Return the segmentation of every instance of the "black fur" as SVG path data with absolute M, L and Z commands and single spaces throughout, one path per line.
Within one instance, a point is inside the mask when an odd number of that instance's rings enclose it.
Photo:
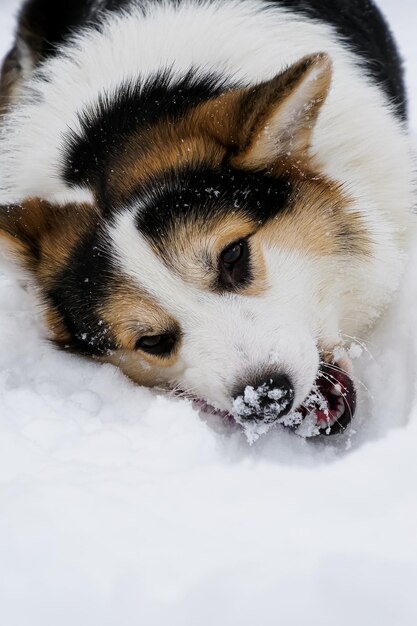
M 65 267 L 54 279 L 54 284 L 49 290 L 46 296 L 49 302 L 60 316 L 71 338 L 70 342 L 63 347 L 85 355 L 94 356 L 103 355 L 118 348 L 110 329 L 103 321 L 97 311 L 97 306 L 103 303 L 106 294 L 111 292 L 117 279 L 117 273 L 112 266 L 110 251 L 106 250 L 105 239 L 100 231 L 87 234 L 79 242 L 72 252 Z
M 155 244 L 163 247 L 167 234 L 179 224 L 212 222 L 230 212 L 246 215 L 257 223 L 263 223 L 278 214 L 286 205 L 292 189 L 290 181 L 286 178 L 276 178 L 263 173 L 253 172 L 232 168 L 226 164 L 216 169 L 200 168 L 168 173 L 151 181 L 144 187 L 138 189 L 136 193 L 140 206 L 137 218 L 137 225 L 140 231 Z M 135 203 L 135 195 L 129 202 L 132 207 Z
M 27 0 L 22 9 L 19 17 L 20 25 L 20 36 L 33 48 L 35 61 L 40 61 L 55 54 L 58 46 L 64 42 L 70 34 L 86 24 L 91 16 L 92 4 L 91 0 Z
M 169 265 L 169 252 L 166 248 L 166 235 L 177 226 L 197 222 L 204 230 L 204 224 L 223 217 L 228 212 L 234 212 L 250 218 L 260 225 L 286 208 L 292 185 L 284 176 L 281 180 L 261 173 L 252 173 L 233 169 L 227 166 L 221 166 L 217 169 L 203 169 L 167 173 L 162 177 L 149 182 L 148 186 L 139 189 L 127 200 L 132 208 L 139 202 L 141 206 L 137 213 L 136 224 L 139 230 L 160 252 L 161 256 Z M 85 355 L 100 356 L 119 348 L 110 329 L 101 319 L 97 308 L 116 287 L 120 272 L 112 263 L 112 251 L 104 230 L 107 223 L 106 219 L 101 225 L 84 236 L 72 251 L 63 269 L 55 276 L 53 284 L 45 297 L 60 316 L 71 338 L 64 347 Z M 212 284 L 213 292 L 236 291 L 250 283 L 252 276 L 249 261 L 245 279 L 235 286 L 231 285 L 225 286 L 221 281 L 217 266 L 209 268 L 219 277 Z M 107 219 L 114 219 L 114 214 Z
M 381 12 L 373 1 L 369 0 L 268 0 L 269 4 L 283 6 L 292 11 L 299 12 L 315 19 L 319 22 L 325 22 L 334 27 L 337 32 L 346 42 L 352 51 L 360 57 L 371 79 L 381 86 L 395 106 L 399 116 L 405 120 L 407 116 L 407 102 L 402 62 L 392 34 Z
M 381 13 L 373 1 L 369 0 L 259 0 L 260 6 L 270 9 L 277 5 L 333 26 L 340 36 L 363 63 L 369 75 L 386 93 L 395 106 L 399 116 L 405 120 L 407 108 L 402 63 L 392 35 Z M 150 4 L 149 0 L 105 0 L 98 4 L 93 0 L 27 0 L 21 12 L 21 21 L 25 27 L 25 31 L 30 32 L 29 45 L 38 47 L 37 54 L 41 60 L 56 53 L 57 47 L 67 39 L 69 35 L 82 26 L 93 25 L 100 29 L 100 14 L 104 11 L 118 11 L 134 5 L 146 12 L 146 7 Z M 185 0 L 170 0 L 175 5 L 179 5 Z M 154 4 L 163 0 L 153 0 Z
M 82 136 L 71 134 L 67 140 L 66 161 L 63 177 L 70 184 L 81 185 L 88 182 L 98 184 L 105 174 L 106 165 L 113 160 L 116 154 L 123 149 L 123 144 L 136 129 L 149 127 L 162 119 L 168 119 L 173 122 L 183 116 L 192 108 L 212 97 L 219 95 L 222 91 L 222 81 L 212 75 L 196 79 L 191 71 L 180 81 L 170 85 L 170 73 L 167 71 L 149 78 L 145 84 L 123 84 L 115 94 L 107 94 L 100 98 L 96 106 L 84 110 L 80 115 Z M 105 181 L 101 180 L 101 186 L 105 185 Z
M 169 266 L 170 260 L 170 250 L 166 248 L 167 235 L 172 232 L 175 239 L 175 231 L 178 226 L 195 227 L 202 233 L 207 225 L 211 225 L 231 213 L 250 218 L 258 226 L 275 216 L 286 208 L 292 189 L 290 181 L 286 177 L 279 178 L 271 177 L 266 174 L 233 169 L 227 165 L 223 165 L 216 169 L 201 168 L 168 173 L 151 181 L 145 188 L 139 188 L 130 201 L 130 206 L 140 203 L 136 219 L 137 228 L 159 252 Z M 220 292 L 237 290 L 249 284 L 252 278 L 250 261 L 245 272 L 245 277 L 237 285 L 225 284 L 217 267 L 211 267 L 212 260 L 208 256 L 200 260 L 218 277 L 212 285 L 213 291 Z

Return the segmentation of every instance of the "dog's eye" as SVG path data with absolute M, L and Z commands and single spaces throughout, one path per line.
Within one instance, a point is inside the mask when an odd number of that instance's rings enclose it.
M 240 241 L 227 248 L 223 251 L 222 256 L 222 261 L 225 267 L 229 267 L 233 265 L 238 262 L 241 258 L 243 254 L 244 250 L 244 242 Z
M 223 250 L 220 256 L 220 279 L 223 287 L 227 287 L 240 286 L 246 283 L 250 277 L 249 266 L 249 246 L 247 240 L 243 239 L 232 244 Z
M 158 356 L 167 356 L 171 353 L 176 341 L 174 334 L 165 333 L 167 334 L 143 336 L 136 343 L 136 348 L 150 354 Z

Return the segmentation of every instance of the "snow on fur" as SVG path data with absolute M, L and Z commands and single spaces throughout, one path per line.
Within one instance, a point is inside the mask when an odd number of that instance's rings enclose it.
M 278 427 L 249 447 L 243 433 L 217 417 L 199 417 L 190 404 L 158 395 L 133 385 L 111 366 L 100 365 L 59 352 L 42 339 L 42 326 L 31 295 L 8 274 L 0 278 L 0 619 L 6 626 L 112 626 L 116 624 L 143 624 L 147 626 L 234 624 L 337 626 L 414 626 L 417 622 L 417 503 L 416 499 L 417 453 L 417 245 L 399 296 L 364 346 L 355 370 L 362 393 L 354 430 L 336 439 L 306 441 Z M 400 6 L 392 0 L 380 1 L 391 15 L 412 64 L 415 45 L 413 26 L 417 17 L 414 0 L 403 0 Z M 6 46 L 14 1 L 3 0 L 0 10 L 1 44 Z M 415 94 L 417 65 L 414 61 L 414 85 Z

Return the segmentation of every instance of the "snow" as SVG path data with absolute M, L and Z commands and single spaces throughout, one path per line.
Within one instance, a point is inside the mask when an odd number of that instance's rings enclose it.
M 272 389 L 268 383 L 264 383 L 255 389 L 253 386 L 246 386 L 242 395 L 236 397 L 233 403 L 233 414 L 236 422 L 241 425 L 248 442 L 250 446 L 257 441 L 259 437 L 268 433 L 274 423 L 284 423 L 281 419 L 277 421 L 276 416 L 282 413 L 288 406 L 294 396 L 279 388 Z M 260 415 L 262 411 L 262 422 L 255 421 L 250 419 L 255 414 Z M 269 383 L 273 384 L 272 379 Z
M 42 326 L 31 295 L 7 273 L 0 278 L 0 621 L 6 626 L 105 626 L 139 624 L 148 626 L 229 625 L 296 626 L 415 626 L 417 619 L 417 249 L 415 245 L 400 294 L 361 351 L 354 348 L 356 374 L 362 391 L 354 430 L 338 439 L 306 440 L 276 428 L 249 447 L 243 434 L 215 417 L 202 419 L 187 402 L 162 397 L 133 385 L 116 369 L 55 351 L 42 337 Z M 379 0 L 390 17 L 408 61 L 410 95 L 417 94 L 417 48 L 414 31 L 417 15 L 416 0 Z M 0 53 L 5 52 L 11 38 L 13 0 L 2 0 L 0 7 Z M 413 126 L 417 128 L 417 101 L 411 103 Z

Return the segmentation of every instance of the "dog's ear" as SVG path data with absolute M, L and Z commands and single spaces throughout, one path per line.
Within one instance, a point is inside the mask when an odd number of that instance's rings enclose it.
M 49 257 L 50 261 L 58 261 L 59 257 L 67 253 L 81 232 L 86 229 L 86 224 L 91 222 L 91 218 L 95 213 L 95 209 L 87 205 L 77 205 L 55 206 L 41 199 L 29 199 L 18 205 L 0 206 L 0 249 L 8 259 L 15 261 L 26 269 L 34 273 L 45 256 Z
M 328 94 L 332 75 L 332 65 L 328 55 L 324 53 L 306 57 L 272 79 L 247 90 L 233 90 L 220 97 L 212 105 L 216 110 L 212 109 L 209 129 L 216 139 L 232 150 L 231 164 L 237 167 L 260 169 L 268 167 L 283 157 L 302 157 L 307 154 L 316 122 L 323 104 Z
M 48 225 L 52 208 L 48 203 L 38 199 L 30 199 L 21 204 L 2 206 L 0 208 L 0 245 L 7 256 L 12 258 L 31 270 L 40 258 L 40 241 L 44 232 L 48 229 Z

